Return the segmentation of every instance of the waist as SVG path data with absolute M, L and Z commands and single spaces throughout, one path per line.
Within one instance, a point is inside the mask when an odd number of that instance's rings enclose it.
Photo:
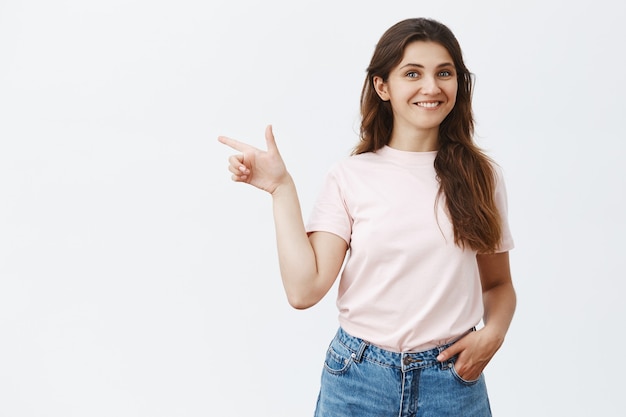
M 372 344 L 367 341 L 351 335 L 340 327 L 335 336 L 336 340 L 352 352 L 352 356 L 356 361 L 365 360 L 376 362 L 380 364 L 403 369 L 426 367 L 438 363 L 437 357 L 441 352 L 449 347 L 466 334 L 476 329 L 474 328 L 470 329 L 464 334 L 449 342 L 426 350 L 413 352 L 395 352 Z

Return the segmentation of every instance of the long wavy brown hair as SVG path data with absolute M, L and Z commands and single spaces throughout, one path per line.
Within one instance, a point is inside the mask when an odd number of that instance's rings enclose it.
M 401 62 L 407 44 L 416 41 L 434 41 L 446 48 L 453 60 L 457 74 L 458 89 L 455 106 L 439 127 L 439 146 L 434 165 L 439 183 L 438 197 L 443 197 L 453 226 L 455 244 L 461 247 L 468 247 L 480 253 L 494 252 L 500 243 L 502 235 L 500 216 L 494 200 L 495 176 L 493 163 L 474 142 L 474 123 L 472 107 L 473 75 L 464 64 L 461 48 L 455 36 L 447 26 L 435 20 L 423 18 L 413 18 L 398 22 L 386 31 L 377 44 L 368 68 L 361 95 L 361 116 L 360 141 L 352 151 L 353 155 L 375 151 L 389 143 L 393 127 L 393 115 L 390 103 L 381 99 L 374 88 L 373 79 L 377 76 L 387 81 L 391 70 Z

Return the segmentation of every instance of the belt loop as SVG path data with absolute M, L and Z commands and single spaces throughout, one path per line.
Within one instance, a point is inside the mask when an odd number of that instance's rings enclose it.
M 361 341 L 361 343 L 357 352 L 352 354 L 352 358 L 353 358 L 355 362 L 360 363 L 362 359 L 364 352 L 368 346 L 369 345 L 365 341 Z

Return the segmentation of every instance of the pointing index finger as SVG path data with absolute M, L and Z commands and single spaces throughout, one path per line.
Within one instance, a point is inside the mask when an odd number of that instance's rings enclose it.
M 228 146 L 238 151 L 242 152 L 255 150 L 256 148 L 253 147 L 247 144 L 226 136 L 218 136 L 218 140 L 219 142 Z

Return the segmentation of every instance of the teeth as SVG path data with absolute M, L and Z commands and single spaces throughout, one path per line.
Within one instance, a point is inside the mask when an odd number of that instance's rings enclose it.
M 431 108 L 437 107 L 439 104 L 439 102 L 418 102 L 417 105 L 422 107 Z

